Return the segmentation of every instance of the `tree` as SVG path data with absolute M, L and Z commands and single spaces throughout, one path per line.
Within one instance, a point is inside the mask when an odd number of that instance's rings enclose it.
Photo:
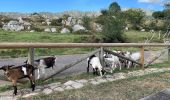
M 163 12 L 164 12 L 166 22 L 165 25 L 167 29 L 170 29 L 170 0 L 168 3 L 167 1 L 164 5 L 165 8 Z
M 120 6 L 115 2 L 114 2 L 111 4 L 110 5 L 108 10 L 103 10 L 101 11 L 102 15 L 97 18 L 97 22 L 101 24 L 102 26 L 103 24 L 102 38 L 104 43 L 105 42 L 124 42 L 123 39 L 123 35 L 122 37 L 124 27 L 122 26 L 124 26 L 124 22 L 122 16 L 123 12 L 122 14 Z
M 102 30 L 103 36 L 104 43 L 105 42 L 124 42 L 124 40 L 122 36 L 124 27 L 123 26 L 123 21 L 120 19 L 113 16 L 107 16 L 106 18 L 105 16 L 105 21 L 103 27 L 103 32 Z
M 83 26 L 87 28 L 86 29 L 90 30 L 92 28 L 90 26 L 91 18 L 87 16 L 85 16 L 82 18 L 83 24 Z
M 165 17 L 163 12 L 161 11 L 157 11 L 153 12 L 152 16 L 156 19 L 163 19 Z
M 109 8 L 109 12 L 112 14 L 117 13 L 121 11 L 121 8 L 117 2 L 114 2 L 110 4 Z
M 131 23 L 134 29 L 138 29 L 138 26 L 140 26 L 142 20 L 145 16 L 145 12 L 144 14 L 143 10 L 139 9 L 130 9 L 124 12 L 128 21 Z

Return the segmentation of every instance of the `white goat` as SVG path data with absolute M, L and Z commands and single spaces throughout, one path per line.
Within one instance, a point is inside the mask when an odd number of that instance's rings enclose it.
M 97 57 L 94 55 L 93 55 L 91 56 L 87 59 L 88 63 L 87 72 L 89 72 L 89 66 L 91 65 L 93 69 L 93 73 L 94 75 L 99 73 L 97 72 L 99 69 L 100 76 L 103 76 L 104 70 L 101 64 L 99 57 Z
M 113 73 L 113 71 L 116 67 L 117 69 L 117 64 L 119 66 L 119 70 L 121 70 L 121 65 L 120 61 L 118 57 L 111 54 L 110 53 L 108 57 L 106 57 L 106 53 L 104 56 L 106 58 L 104 58 L 106 62 L 107 63 L 111 63 L 111 73 Z
M 130 56 L 131 59 L 136 61 L 140 60 L 141 56 L 140 52 L 134 52 L 136 53 L 132 53 Z M 128 68 L 129 68 L 131 64 L 133 67 L 133 64 L 130 60 L 128 63 Z M 135 65 L 136 67 L 136 64 Z

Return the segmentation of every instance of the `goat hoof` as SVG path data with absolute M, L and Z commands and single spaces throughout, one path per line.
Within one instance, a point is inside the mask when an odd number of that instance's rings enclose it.
M 34 84 L 30 87 L 32 87 L 32 91 L 36 90 L 35 89 L 35 84 Z
M 18 94 L 14 92 L 13 95 L 17 95 Z

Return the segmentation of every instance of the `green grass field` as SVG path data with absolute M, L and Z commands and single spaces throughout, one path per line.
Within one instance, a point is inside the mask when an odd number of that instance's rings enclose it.
M 0 42 L 31 42 L 35 43 L 38 42 L 43 43 L 47 42 L 54 43 L 75 43 L 88 42 L 89 38 L 93 36 L 94 35 L 76 34 L 72 34 L 74 33 L 68 34 L 53 33 L 37 32 L 32 32 L 34 33 L 26 32 L 12 32 L 0 30 Z M 40 49 L 36 49 L 36 56 L 41 56 L 54 55 L 67 54 L 71 54 L 86 53 L 94 50 L 94 48 L 75 48 L 51 49 L 46 49 L 38 48 Z M 128 31 L 124 33 L 125 38 L 126 36 L 126 41 L 129 42 L 137 43 L 138 42 L 144 42 L 147 38 L 148 36 L 150 40 L 150 37 L 153 35 L 148 33 L 150 32 L 129 31 Z M 27 56 L 28 49 L 3 49 L 1 50 L 0 51 L 0 56 L 3 57 L 20 57 Z M 158 35 L 157 33 L 151 42 L 161 42 L 163 41 L 158 39 Z M 136 51 L 139 49 L 133 48 L 128 48 L 128 50 L 132 51 Z M 123 50 L 127 50 L 127 48 L 115 48 L 113 49 Z M 95 36 L 100 37 L 100 33 Z

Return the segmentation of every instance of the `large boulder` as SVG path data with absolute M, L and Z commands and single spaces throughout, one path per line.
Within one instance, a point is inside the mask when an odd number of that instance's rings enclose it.
M 57 32 L 56 28 L 51 28 L 51 32 Z
M 19 31 L 24 30 L 24 25 L 23 25 L 17 21 L 10 21 L 8 24 L 4 25 L 3 24 L 3 29 L 7 31 L 9 30 L 12 31 Z
M 70 30 L 66 28 L 63 28 L 60 33 L 70 33 Z
M 81 25 L 77 24 L 78 25 L 74 25 L 72 28 L 74 33 L 75 32 L 81 30 L 86 30 L 84 29 L 86 28 Z
M 102 32 L 102 25 L 96 23 L 92 23 L 92 24 L 91 28 L 95 31 L 98 32 Z
M 50 28 L 46 28 L 45 30 L 44 28 L 44 32 L 51 32 Z

